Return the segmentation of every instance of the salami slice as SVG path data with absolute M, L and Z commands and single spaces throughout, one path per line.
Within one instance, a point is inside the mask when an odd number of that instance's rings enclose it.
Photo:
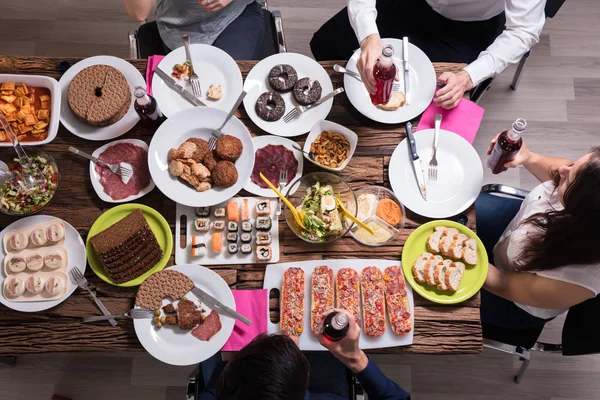
M 304 327 L 304 308 L 305 286 L 305 274 L 303 270 L 299 268 L 290 268 L 284 272 L 281 292 L 280 325 L 281 332 L 288 335 L 299 336 L 302 334 Z
M 410 305 L 408 300 L 405 280 L 400 266 L 390 266 L 385 269 L 384 275 L 385 289 L 385 296 L 390 324 L 392 331 L 398 335 L 403 335 L 411 331 L 412 327 L 412 319 L 410 311 Z
M 357 323 L 360 324 L 360 281 L 358 273 L 353 268 L 342 268 L 337 272 L 336 299 L 337 308 L 343 309 L 347 311 L 355 317 Z
M 374 266 L 364 268 L 361 274 L 362 301 L 363 311 L 363 325 L 365 333 L 371 337 L 378 337 L 385 333 L 386 327 L 385 304 L 385 287 L 381 271 Z
M 334 275 L 332 269 L 326 266 L 319 266 L 314 269 L 312 274 L 311 289 L 311 331 L 316 334 L 319 333 L 323 318 L 323 313 L 334 308 Z

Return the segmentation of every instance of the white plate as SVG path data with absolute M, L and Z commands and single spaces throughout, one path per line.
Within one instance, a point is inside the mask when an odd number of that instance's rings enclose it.
M 296 175 L 290 180 L 288 178 L 290 184 L 294 181 L 302 176 L 303 168 L 303 157 L 302 153 L 293 147 L 294 142 L 288 139 L 271 135 L 265 135 L 261 136 L 253 137 L 253 141 L 255 152 L 264 147 L 270 144 L 275 145 L 282 145 L 292 152 L 298 162 L 298 167 Z M 262 188 L 256 184 L 249 178 L 244 186 L 244 190 L 261 197 L 277 198 L 277 195 L 269 188 Z
M 73 134 L 84 139 L 96 141 L 109 140 L 120 136 L 126 133 L 135 126 L 140 119 L 133 107 L 135 99 L 133 91 L 136 86 L 146 87 L 145 81 L 138 69 L 128 62 L 120 58 L 109 56 L 95 56 L 83 60 L 73 65 L 64 73 L 59 82 L 62 95 L 62 101 L 60 115 L 60 122 Z M 68 87 L 75 75 L 85 68 L 94 65 L 106 65 L 114 67 L 121 72 L 129 83 L 131 94 L 131 105 L 126 115 L 120 120 L 113 124 L 103 127 L 89 125 L 78 119 L 69 108 L 68 101 Z
M 247 76 L 244 85 L 244 89 L 248 94 L 244 100 L 244 106 L 248 115 L 257 126 L 263 130 L 274 135 L 289 137 L 297 136 L 308 132 L 318 120 L 325 119 L 331 110 L 333 99 L 328 100 L 317 107 L 306 112 L 288 123 L 284 123 L 283 116 L 279 121 L 269 122 L 265 121 L 258 116 L 255 109 L 255 105 L 258 98 L 263 92 L 274 91 L 268 83 L 268 74 L 273 67 L 279 64 L 290 64 L 296 71 L 299 79 L 307 77 L 318 80 L 322 88 L 322 97 L 334 91 L 330 77 L 322 66 L 314 60 L 304 55 L 293 53 L 279 53 L 264 59 L 254 66 Z M 285 115 L 298 104 L 294 98 L 292 92 L 281 93 L 286 105 Z
M 327 131 L 340 134 L 348 141 L 350 148 L 348 156 L 344 162 L 338 167 L 334 168 L 325 166 L 311 159 L 304 154 L 304 157 L 310 162 L 326 170 L 334 172 L 342 171 L 347 165 L 354 154 L 358 141 L 358 137 L 356 133 L 349 129 L 339 124 L 325 120 L 317 122 L 308 135 L 305 142 L 304 148 L 304 152 L 310 154 L 311 145 L 323 131 Z
M 24 146 L 42 145 L 51 142 L 57 135 L 59 125 L 61 105 L 61 93 L 59 84 L 55 79 L 46 76 L 32 75 L 4 74 L 0 74 L 0 83 L 7 82 L 24 83 L 28 86 L 42 87 L 50 89 L 51 102 L 50 117 L 48 129 L 48 135 L 45 140 L 32 142 L 23 141 L 20 143 Z M 12 147 L 11 142 L 0 142 L 0 147 Z
M 199 363 L 209 358 L 218 352 L 228 340 L 232 332 L 235 321 L 232 317 L 220 314 L 222 329 L 208 341 L 202 341 L 193 336 L 190 331 L 185 331 L 176 326 L 165 326 L 159 329 L 152 324 L 151 319 L 134 319 L 134 326 L 137 337 L 147 352 L 157 359 L 168 364 L 180 366 L 185 366 Z M 219 300 L 223 304 L 235 310 L 236 306 L 231 290 L 225 281 L 218 274 L 207 268 L 197 265 L 176 265 L 168 268 L 180 272 L 187 276 L 200 288 Z M 190 291 L 185 295 L 189 300 L 200 303 L 199 298 Z M 170 303 L 170 299 L 163 299 L 163 306 Z M 210 312 L 210 308 L 202 306 L 206 309 Z
M 234 116 L 229 121 L 222 131 L 225 134 L 234 136 L 241 140 L 243 147 L 242 155 L 235 163 L 238 173 L 238 181 L 230 188 L 215 188 L 202 192 L 198 192 L 189 185 L 170 175 L 168 171 L 168 151 L 172 148 L 177 148 L 189 138 L 196 137 L 208 141 L 213 130 L 221 126 L 227 115 L 224 111 L 208 107 L 198 107 L 185 110 L 169 118 L 161 125 L 152 138 L 148 152 L 151 177 L 161 192 L 175 202 L 192 207 L 211 206 L 228 200 L 240 191 L 249 178 L 254 164 L 254 149 L 251 135 L 243 123 Z
M 190 44 L 190 50 L 194 67 L 199 79 L 202 92 L 201 100 L 208 106 L 229 112 L 242 91 L 242 75 L 234 59 L 221 49 L 209 45 L 199 44 Z M 160 76 L 154 74 L 152 82 L 152 92 L 158 103 L 160 110 L 169 118 L 178 112 L 195 107 L 172 89 L 167 86 Z M 175 64 L 181 64 L 186 61 L 185 50 L 183 46 L 169 52 L 158 66 L 161 70 L 170 75 Z M 207 98 L 207 93 L 211 84 L 222 86 L 222 99 L 214 101 Z M 180 85 L 191 92 L 191 82 L 181 80 Z
M 131 201 L 139 198 L 145 195 L 154 189 L 155 185 L 152 179 L 147 187 L 141 190 L 137 195 L 133 195 L 121 200 L 114 200 L 105 192 L 103 187 L 100 183 L 100 177 L 95 168 L 95 164 L 90 161 L 90 178 L 94 189 L 102 201 L 113 203 L 122 203 Z M 124 139 L 118 140 L 106 144 L 95 150 L 91 155 L 97 158 L 110 147 L 119 143 L 131 143 L 141 147 L 148 152 L 148 145 L 143 141 L 136 139 Z
M 446 218 L 460 213 L 469 207 L 475 200 L 479 194 L 483 183 L 483 169 L 480 158 L 476 151 L 467 141 L 457 134 L 441 129 L 437 151 L 438 171 L 438 178 L 436 182 L 427 182 L 428 165 L 432 155 L 433 129 L 414 132 L 418 154 L 424 171 L 427 193 L 427 201 L 423 200 L 418 187 L 413 167 L 412 160 L 409 156 L 408 142 L 405 138 L 395 150 L 390 160 L 389 167 L 391 187 L 398 198 L 408 209 L 420 215 L 432 218 Z
M 425 53 L 413 44 L 409 42 L 409 69 L 412 99 L 410 104 L 399 108 L 395 111 L 386 111 L 378 108 L 372 104 L 369 94 L 362 81 L 346 74 L 344 78 L 344 86 L 348 97 L 354 107 L 365 116 L 375 121 L 390 124 L 399 123 L 410 120 L 419 115 L 428 107 L 434 96 L 436 88 L 436 75 L 433 65 Z M 391 44 L 394 48 L 394 56 L 396 67 L 400 69 L 400 81 L 401 91 L 404 92 L 404 84 L 402 64 L 402 51 L 403 47 L 402 40 L 396 39 L 382 39 L 384 45 Z M 356 63 L 360 54 L 360 48 L 353 55 L 347 64 L 346 68 L 352 71 L 357 71 Z
M 86 251 L 84 242 L 78 232 L 67 222 L 63 220 L 66 230 L 66 238 L 63 246 L 67 249 L 69 265 L 66 268 L 65 272 L 69 278 L 65 295 L 59 299 L 47 301 L 15 302 L 8 301 L 0 292 L 0 302 L 7 307 L 17 311 L 26 312 L 37 312 L 49 309 L 61 303 L 71 295 L 77 287 L 70 277 L 69 271 L 73 268 L 78 268 L 84 275 L 86 267 Z M 51 216 L 43 215 L 37 215 L 20 219 L 9 225 L 0 232 L 0 243 L 4 235 L 9 230 L 37 224 L 57 218 Z M 0 275 L 0 288 L 2 288 L 6 277 L 3 271 Z M 3 260 L 6 254 L 3 248 L 0 252 Z

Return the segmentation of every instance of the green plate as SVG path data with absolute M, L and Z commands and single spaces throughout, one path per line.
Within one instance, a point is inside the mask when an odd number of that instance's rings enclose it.
M 444 220 L 436 220 L 425 224 L 416 229 L 409 237 L 406 242 L 402 254 L 402 265 L 405 277 L 414 290 L 423 297 L 433 302 L 443 304 L 455 304 L 467 300 L 478 292 L 484 284 L 488 270 L 488 257 L 484 245 L 475 233 L 467 227 L 454 221 Z M 416 282 L 412 273 L 412 267 L 415 261 L 422 253 L 427 251 L 426 244 L 427 238 L 433 233 L 435 226 L 443 226 L 455 228 L 459 230 L 459 232 L 477 240 L 478 246 L 478 263 L 473 266 L 465 264 L 466 269 L 458 290 L 456 292 L 442 291 L 432 286 Z
M 150 275 L 163 269 L 169 261 L 172 252 L 173 242 L 172 232 L 167 222 L 162 215 L 155 210 L 147 206 L 140 204 L 130 203 L 114 207 L 102 214 L 93 224 L 88 234 L 86 242 L 86 247 L 87 259 L 94 273 L 104 281 L 112 285 L 122 287 L 130 287 L 139 285 Z M 90 238 L 111 226 L 138 208 L 142 211 L 160 246 L 164 254 L 158 263 L 151 269 L 136 279 L 120 284 L 113 282 L 106 273 L 99 260 L 90 242 Z

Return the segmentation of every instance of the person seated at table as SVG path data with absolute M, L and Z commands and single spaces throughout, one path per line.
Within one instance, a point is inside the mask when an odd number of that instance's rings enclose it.
M 313 55 L 318 61 L 349 59 L 360 45 L 361 53 L 356 66 L 368 91 L 374 94 L 376 85 L 373 75 L 373 68 L 382 51 L 383 46 L 381 38 L 400 38 L 407 36 L 411 42 L 425 52 L 432 62 L 444 62 L 465 63 L 470 64 L 457 73 L 445 72 L 437 79 L 446 86 L 436 91 L 434 103 L 447 109 L 455 107 L 466 92 L 485 80 L 498 75 L 510 65 L 516 62 L 537 43 L 545 21 L 544 8 L 547 0 L 349 0 L 346 7 L 322 26 L 314 35 L 310 44 Z M 402 53 L 396 53 L 395 58 L 402 59 Z
M 265 24 L 264 17 L 260 4 L 254 0 L 158 0 L 123 0 L 125 6 L 129 15 L 137 21 L 143 21 L 147 19 L 156 3 L 156 19 L 159 33 L 163 43 L 165 54 L 174 49 L 183 46 L 182 35 L 186 33 L 190 35 L 190 43 L 213 45 L 223 50 L 236 60 L 248 60 L 259 59 L 265 32 Z
M 360 327 L 348 313 L 352 320 L 347 336 L 339 342 L 332 342 L 320 335 L 316 335 L 319 341 L 330 352 L 315 352 L 304 354 L 299 350 L 297 337 L 289 337 L 282 335 L 260 335 L 233 356 L 230 362 L 223 362 L 219 353 L 209 360 L 214 366 L 205 390 L 200 396 L 201 400 L 215 399 L 240 400 L 256 399 L 265 400 L 279 400 L 326 399 L 337 400 L 348 399 L 349 395 L 346 367 L 354 373 L 371 400 L 385 399 L 410 400 L 410 395 L 383 374 L 376 365 L 359 347 Z
M 481 194 L 476 202 L 477 231 L 487 250 L 491 263 L 481 296 L 481 321 L 487 324 L 512 329 L 527 329 L 543 326 L 546 322 L 563 313 L 569 308 L 595 296 L 600 292 L 600 253 L 597 246 L 600 235 L 600 147 L 595 148 L 574 162 L 566 159 L 550 157 L 531 152 L 525 143 L 514 159 L 505 165 L 512 168 L 522 165 L 542 183 L 533 189 L 523 201 L 485 194 Z M 496 140 L 489 145 L 488 154 Z

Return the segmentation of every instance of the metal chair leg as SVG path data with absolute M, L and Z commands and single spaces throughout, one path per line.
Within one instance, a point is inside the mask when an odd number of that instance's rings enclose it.
M 512 81 L 510 85 L 510 86 L 513 90 L 517 90 L 518 87 L 524 71 L 525 64 L 527 60 L 530 55 L 531 51 L 527 51 L 529 52 L 525 53 L 519 62 Z
M 529 365 L 531 361 L 530 359 L 522 359 L 522 363 L 517 374 L 514 378 L 515 383 L 519 384 Z
M 139 57 L 139 53 L 137 37 L 137 30 L 131 30 L 128 32 L 129 48 L 129 58 L 132 59 L 138 59 Z
M 281 14 L 279 11 L 272 11 L 277 38 L 278 46 L 278 52 L 283 53 L 287 52 L 287 46 L 283 28 L 283 22 Z

